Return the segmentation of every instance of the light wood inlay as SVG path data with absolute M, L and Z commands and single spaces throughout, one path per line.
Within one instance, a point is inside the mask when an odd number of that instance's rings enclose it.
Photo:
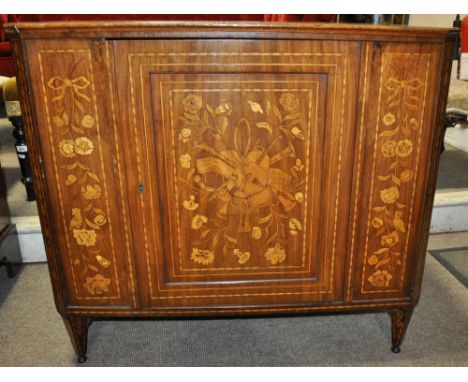
M 332 25 L 273 24 L 108 22 L 104 23 L 7 25 L 16 61 L 19 88 L 56 305 L 72 335 L 81 362 L 85 358 L 89 317 L 140 317 L 271 314 L 355 311 L 388 311 L 392 318 L 392 350 L 398 352 L 413 310 L 419 298 L 440 146 L 455 32 L 448 30 Z
M 382 58 L 376 127 L 373 166 L 371 179 L 368 220 L 363 275 L 361 287 L 361 293 L 397 292 L 401 290 L 404 280 L 408 243 L 411 226 L 415 192 L 415 184 L 419 163 L 419 156 L 423 126 L 430 58 L 430 54 L 396 53 L 384 53 Z M 380 172 L 376 172 L 376 163 L 378 163 Z
M 76 299 L 101 299 L 103 294 L 108 298 L 120 298 L 120 289 L 117 269 L 115 265 L 115 253 L 114 242 L 107 198 L 107 188 L 101 148 L 101 141 L 95 96 L 91 54 L 89 50 L 40 50 L 38 56 L 47 118 L 50 141 L 52 148 L 55 179 L 59 193 L 63 226 L 68 228 L 66 236 L 71 271 L 73 276 Z M 45 73 L 45 65 L 59 56 L 68 72 L 62 70 Z M 110 253 L 101 246 L 99 240 L 101 233 L 108 225 Z M 71 188 L 75 189 L 72 198 L 76 200 L 77 194 L 81 196 L 81 200 L 78 204 L 70 203 L 70 199 L 65 199 Z M 98 153 L 100 171 L 87 163 Z M 110 277 L 107 267 L 113 270 L 113 275 Z M 66 200 L 67 210 L 63 208 Z
M 172 77 L 170 81 L 165 80 L 161 80 L 157 91 L 152 91 L 145 90 L 150 82 L 152 74 L 160 70 L 166 66 L 172 66 L 172 62 L 163 62 L 172 54 L 160 53 L 156 54 L 136 53 L 131 53 L 127 54 L 130 74 L 130 92 L 132 95 L 133 125 L 136 126 L 136 121 L 140 112 L 138 109 L 138 102 L 135 101 L 135 95 L 141 92 L 141 98 L 146 105 L 151 105 L 151 97 L 146 94 L 160 94 L 160 99 L 169 99 L 171 103 L 173 97 L 169 96 L 164 93 L 164 86 L 179 86 L 173 93 L 177 93 L 190 94 L 193 90 L 188 85 L 200 83 L 205 85 L 210 84 L 210 87 L 197 85 L 196 91 L 205 94 L 209 94 L 215 92 L 228 92 L 241 93 L 247 88 L 232 85 L 245 83 L 256 84 L 263 84 L 259 79 L 250 80 L 235 80 L 231 81 L 224 75 L 222 84 L 233 84 L 228 87 L 225 86 L 224 90 L 219 87 L 219 80 L 212 80 L 208 77 L 197 81 L 186 79 L 182 81 L 176 81 Z M 168 291 L 174 292 L 186 290 L 188 285 L 183 280 L 184 274 L 179 272 L 190 272 L 190 277 L 225 277 L 228 271 L 230 278 L 237 275 L 242 277 L 245 270 L 250 270 L 249 276 L 266 276 L 271 277 L 281 272 L 286 275 L 292 271 L 291 265 L 274 264 L 259 266 L 252 266 L 244 265 L 216 267 L 203 267 L 193 268 L 193 264 L 184 265 L 182 256 L 179 250 L 172 249 L 168 250 L 172 264 L 177 265 L 180 271 L 176 271 L 177 267 L 171 266 L 170 269 L 174 282 L 169 282 L 166 287 L 161 284 L 162 277 L 154 277 L 154 270 L 160 269 L 157 273 L 161 271 L 164 266 L 162 263 L 158 265 L 153 263 L 154 255 L 147 254 L 145 267 L 148 274 L 148 283 L 151 291 L 150 296 L 151 300 L 165 299 L 161 292 Z M 329 123 L 333 125 L 336 117 L 337 126 L 344 130 L 344 114 L 338 112 L 340 105 L 346 101 L 346 82 L 348 66 L 348 60 L 346 54 L 340 53 L 332 54 L 302 54 L 309 60 L 314 60 L 303 63 L 307 70 L 318 71 L 318 73 L 330 73 L 330 77 L 327 77 L 327 86 L 329 90 L 331 98 L 328 104 L 331 110 L 331 117 Z M 315 289 L 309 293 L 316 294 L 331 293 L 333 289 L 333 283 L 334 267 L 330 267 L 331 272 L 324 278 L 324 274 L 317 278 L 307 276 L 311 281 L 315 280 L 314 285 L 326 289 L 320 290 Z M 313 261 L 312 263 L 309 259 L 308 264 L 303 263 L 308 259 L 305 255 L 305 246 L 306 240 L 304 237 L 302 243 L 303 250 L 300 256 L 301 263 L 293 267 L 299 267 L 295 273 L 302 274 L 301 278 L 305 281 L 304 277 L 311 274 Z M 304 85 L 309 81 L 303 81 L 299 78 L 292 80 L 279 80 L 279 77 L 274 83 L 279 83 L 283 82 L 283 91 L 304 91 Z M 171 130 L 173 135 L 165 144 L 166 146 L 170 145 L 174 147 L 174 142 L 178 142 L 178 133 L 174 133 L 177 126 L 168 126 L 167 121 L 173 121 L 177 118 L 173 115 L 164 116 L 164 113 L 161 117 L 162 125 L 162 130 Z M 145 126 L 144 141 L 147 142 L 152 133 L 149 127 L 149 122 L 155 118 L 147 112 L 158 107 L 154 105 L 141 109 L 142 117 Z M 336 174 L 336 182 L 335 186 L 340 183 L 342 141 L 339 139 L 337 147 L 338 160 Z M 175 207 L 175 222 L 180 222 L 180 210 L 186 211 L 182 206 L 184 201 L 190 203 L 190 194 L 183 200 L 177 200 Z M 140 203 L 149 203 L 153 210 L 156 204 L 153 196 L 155 191 L 151 182 L 150 183 L 146 201 Z M 280 93 L 282 89 L 277 89 L 262 85 L 262 87 L 250 87 L 246 89 L 252 92 L 261 92 L 270 91 Z M 174 243 L 180 242 L 180 234 L 176 232 L 180 229 L 180 223 L 167 224 L 169 230 L 175 229 L 175 237 L 179 238 L 173 242 L 167 243 L 172 247 Z M 148 230 L 144 228 L 143 235 L 147 244 L 145 245 L 146 251 L 152 247 Z M 171 163 L 171 169 L 176 170 L 179 158 L 178 159 L 174 153 L 167 163 Z M 239 256 L 249 256 L 239 248 L 233 248 L 231 254 L 231 260 L 235 261 L 234 249 Z M 338 216 L 338 211 L 339 189 L 335 196 L 335 203 L 331 212 Z M 190 291 L 203 291 L 207 288 L 195 283 L 191 286 Z M 264 294 L 276 295 L 302 294 L 302 292 L 272 292 Z M 150 155 L 150 146 L 146 145 L 147 159 L 146 167 L 149 169 L 153 166 L 148 162 Z M 244 283 L 243 289 L 247 291 L 253 289 L 258 288 L 257 284 L 249 285 Z M 340 88 L 344 89 L 339 96 L 337 103 L 337 83 L 341 83 Z M 296 286 L 283 282 L 281 287 L 290 289 Z M 141 146 L 140 136 L 135 136 L 135 146 Z M 155 56 L 165 59 L 156 63 L 151 63 Z M 330 253 L 331 259 L 326 261 L 334 262 L 335 252 L 334 250 Z M 336 233 L 331 239 L 331 245 L 336 246 Z M 337 216 L 331 221 L 335 228 L 338 223 L 338 218 Z M 144 226 L 148 224 L 148 217 L 154 222 L 153 218 L 146 216 L 143 221 Z M 300 87 L 284 87 L 287 83 L 300 85 Z M 219 297 L 218 294 L 207 294 L 205 296 L 211 298 Z M 313 148 L 314 156 L 319 144 L 315 144 L 310 148 Z M 179 193 L 177 187 L 173 195 L 178 199 Z M 320 62 L 320 60 L 334 60 L 327 63 Z M 338 81 L 335 75 L 340 70 L 340 75 Z M 200 298 L 195 294 L 191 294 L 189 297 Z M 253 295 L 249 292 L 241 295 L 248 296 Z M 162 103 L 161 110 L 165 110 L 166 106 Z M 301 159 L 302 167 L 307 160 Z M 242 66 L 247 66 L 252 64 L 245 62 Z M 316 115 L 318 112 L 318 105 L 315 105 Z M 307 183 L 307 193 L 311 192 Z M 307 224 L 304 226 L 300 225 L 302 229 L 307 228 Z M 201 54 L 198 56 L 211 56 L 206 54 Z M 173 106 L 169 105 L 169 109 L 173 111 Z M 210 282 L 205 281 L 205 285 L 210 285 Z M 260 285 L 268 286 L 263 281 Z M 234 297 L 238 294 L 227 294 Z M 276 56 L 274 55 L 266 54 L 263 56 Z M 157 142 L 163 138 L 156 138 Z M 210 256 L 209 251 L 205 255 Z M 255 54 L 249 55 L 254 58 Z M 272 66 L 270 62 L 266 65 Z M 290 64 L 286 65 L 279 64 L 286 67 Z M 158 158 L 158 163 L 162 160 Z M 308 203 L 307 198 L 304 202 Z M 275 67 L 278 64 L 273 63 Z M 154 78 L 160 78 L 159 75 Z M 319 272 L 323 273 L 324 269 Z M 256 65 L 254 61 L 252 65 Z M 340 132 L 340 136 L 344 135 Z M 196 204 L 196 200 L 192 201 Z M 214 107 L 210 106 L 214 110 Z M 312 113 L 312 107 L 310 111 Z

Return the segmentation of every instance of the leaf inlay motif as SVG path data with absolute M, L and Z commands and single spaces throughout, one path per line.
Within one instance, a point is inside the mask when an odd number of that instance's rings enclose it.
M 178 118 L 177 130 L 175 134 L 179 142 L 178 171 L 179 181 L 192 191 L 181 199 L 183 213 L 187 215 L 194 236 L 192 252 L 188 254 L 193 262 L 203 266 L 210 266 L 223 263 L 223 258 L 238 258 L 239 265 L 247 264 L 254 257 L 268 265 L 282 264 L 287 258 L 287 243 L 304 234 L 301 214 L 296 214 L 305 198 L 305 181 L 297 174 L 305 168 L 302 159 L 297 157 L 297 149 L 307 138 L 305 117 L 300 108 L 300 101 L 295 93 L 285 92 L 278 94 L 278 106 L 269 100 L 245 99 L 245 105 L 236 106 L 246 111 L 237 119 L 233 118 L 234 103 L 230 100 L 222 100 L 215 104 L 205 101 L 203 96 L 195 93 L 186 96 L 182 101 L 183 112 Z M 247 239 L 263 245 L 261 251 L 253 251 L 252 247 L 245 244 Z M 207 208 L 216 212 L 214 217 L 209 217 L 202 211 Z

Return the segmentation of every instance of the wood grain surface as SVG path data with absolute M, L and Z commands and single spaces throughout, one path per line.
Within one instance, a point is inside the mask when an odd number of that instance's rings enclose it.
M 393 351 L 397 352 L 419 295 L 442 136 L 454 31 L 433 29 L 303 24 L 123 22 L 119 23 L 28 23 L 6 26 L 12 43 L 31 154 L 40 213 L 57 309 L 70 322 L 80 322 L 77 317 L 287 314 L 291 313 L 386 310 L 392 314 Z M 86 332 L 81 325 L 70 325 L 82 361 L 86 351 Z

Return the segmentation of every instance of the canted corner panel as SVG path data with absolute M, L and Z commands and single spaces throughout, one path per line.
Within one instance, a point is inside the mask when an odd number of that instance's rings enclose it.
M 191 67 L 188 73 L 166 74 L 174 60 L 174 53 L 169 63 L 164 63 L 164 53 L 128 55 L 129 89 L 133 112 L 133 125 L 143 116 L 144 134 L 135 133 L 135 144 L 146 161 L 139 161 L 139 177 L 151 183 L 140 199 L 148 212 L 142 220 L 146 257 L 145 267 L 152 304 L 159 305 L 176 304 L 175 299 L 213 298 L 214 303 L 225 297 L 271 297 L 279 302 L 281 298 L 297 298 L 314 301 L 319 294 L 333 294 L 337 224 L 343 139 L 334 139 L 345 136 L 344 106 L 347 92 L 347 54 L 330 55 L 311 54 L 314 63 L 297 73 L 254 73 L 247 71 L 236 73 L 197 73 Z M 158 176 L 150 178 L 144 173 L 158 168 Z M 165 238 L 159 246 L 151 240 L 157 236 Z M 223 71 L 223 64 L 219 62 L 217 70 Z M 162 231 L 151 236 L 151 229 Z M 325 161 L 325 152 L 332 156 Z M 333 182 L 328 174 L 337 178 Z
M 376 111 L 370 114 L 368 135 L 368 145 L 372 144 L 371 159 L 366 165 L 370 176 L 363 184 L 369 189 L 364 192 L 366 208 L 362 227 L 360 244 L 357 250 L 361 257 L 357 264 L 363 268 L 355 274 L 359 277 L 357 295 L 370 297 L 374 294 L 398 294 L 404 290 L 406 269 L 409 261 L 410 239 L 415 222 L 415 203 L 417 188 L 417 176 L 421 163 L 425 116 L 431 59 L 431 53 L 407 53 L 403 51 L 391 51 L 387 49 L 381 55 L 376 77 L 378 85 Z
M 62 257 L 64 271 L 69 275 L 69 304 L 74 305 L 93 305 L 126 304 L 128 297 L 128 291 L 121 275 L 124 265 L 120 258 L 118 245 L 123 236 L 119 226 L 116 203 L 109 193 L 113 185 L 112 175 L 109 180 L 109 170 L 102 144 L 104 140 L 100 118 L 99 105 L 102 100 L 97 99 L 91 50 L 87 49 L 39 49 L 37 53 L 38 73 L 33 72 L 33 77 L 37 76 L 35 83 L 41 83 L 41 89 L 35 89 L 40 122 L 44 124 L 44 129 L 39 129 L 46 167 L 45 172 L 52 203 L 58 210 L 50 212 L 55 218 L 55 230 L 63 240 L 57 241 Z

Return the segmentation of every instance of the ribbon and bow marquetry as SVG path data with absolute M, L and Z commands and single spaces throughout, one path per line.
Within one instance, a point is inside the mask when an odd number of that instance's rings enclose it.
M 397 106 L 401 99 L 408 107 L 414 108 L 416 105 L 412 103 L 418 101 L 418 97 L 415 96 L 413 92 L 419 89 L 423 83 L 419 78 L 415 78 L 410 80 L 399 80 L 391 76 L 385 83 L 385 87 L 393 93 L 390 96 L 387 100 L 389 107 Z
M 52 101 L 55 102 L 63 99 L 66 93 L 67 89 L 71 90 L 74 96 L 80 97 L 88 102 L 92 102 L 91 98 L 85 94 L 81 92 L 83 90 L 89 87 L 90 81 L 83 76 L 78 77 L 74 79 L 64 79 L 58 76 L 53 76 L 48 82 L 48 86 L 53 90 L 60 93 L 58 95 L 52 98 Z

